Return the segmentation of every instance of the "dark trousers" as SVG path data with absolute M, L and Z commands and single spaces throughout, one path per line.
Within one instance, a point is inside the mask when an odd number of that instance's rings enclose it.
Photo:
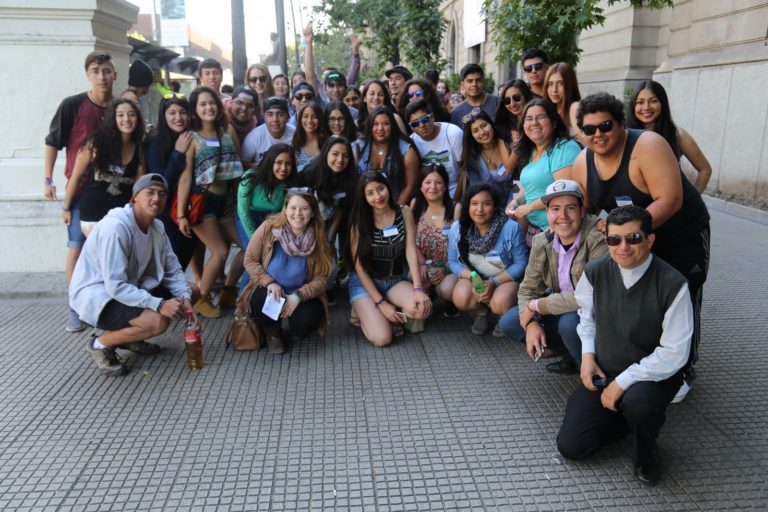
M 316 298 L 305 301 L 301 301 L 288 320 L 289 329 L 287 335 L 293 338 L 297 338 L 302 339 L 318 329 L 321 326 L 324 319 L 324 308 L 320 299 Z M 251 297 L 251 311 L 254 319 L 266 332 L 279 330 L 283 319 L 274 320 L 261 312 L 267 296 L 267 289 L 260 287 L 255 289 Z
M 583 459 L 601 447 L 620 439 L 630 431 L 634 434 L 632 458 L 635 465 L 643 465 L 648 459 L 665 420 L 665 410 L 682 383 L 682 370 L 669 379 L 659 382 L 642 381 L 632 385 L 624 394 L 618 405 L 618 413 L 603 407 L 600 397 L 601 391 L 589 391 L 581 384 L 571 395 L 567 403 L 563 421 L 557 440 L 558 449 L 563 456 L 570 459 Z
M 701 327 L 700 317 L 703 295 L 703 287 L 707 277 L 709 267 L 711 230 L 709 224 L 705 228 L 687 238 L 678 241 L 671 247 L 666 247 L 656 250 L 654 247 L 654 254 L 659 257 L 679 271 L 687 280 L 693 308 L 694 320 L 694 328 L 689 359 L 684 368 L 684 380 L 690 384 L 695 378 L 695 372 L 694 365 L 698 359 L 698 351 Z

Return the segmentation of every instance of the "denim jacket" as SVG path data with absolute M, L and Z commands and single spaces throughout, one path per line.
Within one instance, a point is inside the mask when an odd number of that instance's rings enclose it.
M 507 272 L 514 281 L 521 282 L 528 260 L 528 250 L 523 232 L 516 221 L 508 219 L 503 226 L 493 249 L 499 254 Z M 448 263 L 452 272 L 458 276 L 468 267 L 466 263 L 461 261 L 458 248 L 459 230 L 459 222 L 455 221 L 451 227 L 449 234 L 448 255 Z

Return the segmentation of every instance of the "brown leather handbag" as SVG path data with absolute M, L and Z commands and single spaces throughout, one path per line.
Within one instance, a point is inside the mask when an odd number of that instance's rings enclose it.
M 233 319 L 225 335 L 226 346 L 233 345 L 236 350 L 243 351 L 259 351 L 263 340 L 263 334 L 261 329 L 252 317 L 249 312 L 244 312 L 236 311 Z

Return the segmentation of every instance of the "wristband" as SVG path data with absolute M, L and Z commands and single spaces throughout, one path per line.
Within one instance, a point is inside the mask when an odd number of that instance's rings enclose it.
M 67 208 L 62 205 L 61 209 L 63 209 L 61 210 L 65 212 L 69 212 L 72 211 L 68 208 Z
M 382 297 L 379 301 L 375 301 L 375 307 L 377 308 L 385 301 L 385 297 Z
M 178 217 L 177 216 L 176 221 L 179 222 L 182 220 L 186 220 L 186 216 L 182 216 L 184 215 Z
M 302 300 L 302 299 L 297 292 L 293 292 L 291 295 L 295 297 L 298 303 L 299 301 L 299 304 Z
M 157 309 L 158 313 L 159 312 L 165 303 L 166 301 L 165 299 L 161 299 L 161 300 Z
M 430 265 L 425 261 L 423 261 L 419 263 L 419 266 L 424 267 L 426 267 Z
M 414 287 L 413 290 L 414 293 L 419 292 L 423 294 L 426 294 L 426 292 L 424 288 L 418 287 Z
M 496 277 L 494 276 L 493 275 L 490 279 L 493 283 L 495 287 L 498 287 L 499 285 L 499 283 Z
M 45 179 L 44 177 L 45 183 L 45 185 L 52 186 L 54 185 L 53 179 L 50 177 L 46 177 Z

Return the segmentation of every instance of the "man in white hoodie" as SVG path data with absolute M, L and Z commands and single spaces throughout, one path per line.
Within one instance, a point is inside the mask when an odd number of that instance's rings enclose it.
M 162 334 L 169 328 L 171 318 L 179 318 L 189 311 L 195 316 L 191 303 L 192 293 L 177 258 L 173 252 L 162 223 L 157 218 L 164 210 L 168 194 L 168 184 L 160 174 L 146 174 L 134 183 L 132 201 L 124 207 L 111 210 L 96 226 L 86 241 L 74 271 L 69 290 L 70 306 L 84 322 L 105 331 L 101 336 L 88 340 L 86 349 L 103 375 L 111 376 L 123 375 L 128 371 L 115 354 L 115 348 L 119 347 L 144 355 L 156 354 L 161 348 L 142 340 Z

